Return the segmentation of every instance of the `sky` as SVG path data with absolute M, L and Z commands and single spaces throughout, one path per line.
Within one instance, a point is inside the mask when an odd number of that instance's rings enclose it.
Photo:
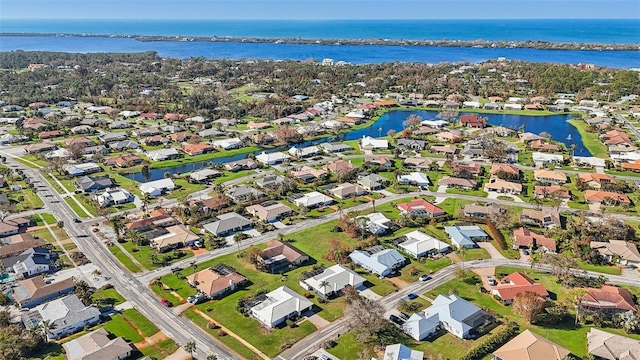
M 344 19 L 539 19 L 554 18 L 567 19 L 571 18 L 584 19 L 637 19 L 640 23 L 640 0 L 634 0 L 368 0 L 172 0 L 1 0 L 0 5 L 0 19 L 219 19 L 295 19 L 299 20 Z

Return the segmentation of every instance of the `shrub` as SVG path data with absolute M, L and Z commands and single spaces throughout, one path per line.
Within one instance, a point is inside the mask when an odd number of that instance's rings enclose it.
M 217 336 L 222 337 L 226 336 L 228 334 L 223 330 L 219 330 L 217 334 Z
M 218 327 L 214 322 L 210 322 L 207 324 L 207 328 L 210 329 L 217 329 Z
M 109 283 L 104 284 L 101 288 L 101 289 L 107 290 L 105 289 L 112 289 L 113 287 L 113 285 Z
M 460 360 L 476 360 L 484 357 L 503 345 L 516 335 L 519 333 L 519 326 L 514 322 L 509 322 L 505 328 L 486 339 L 482 342 L 478 343 L 467 352 Z
M 132 253 L 133 251 L 134 253 L 139 251 L 139 248 L 137 247 L 132 247 L 131 249 Z

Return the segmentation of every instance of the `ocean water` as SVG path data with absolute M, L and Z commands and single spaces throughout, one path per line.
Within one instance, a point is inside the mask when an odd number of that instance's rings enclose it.
M 194 57 L 240 59 L 302 60 L 313 59 L 319 61 L 326 58 L 358 64 L 366 63 L 401 62 L 437 63 L 444 62 L 460 62 L 467 61 L 473 63 L 504 57 L 514 60 L 568 64 L 588 63 L 615 68 L 633 68 L 640 67 L 640 51 L 598 51 L 558 50 L 474 48 L 353 45 L 280 44 L 270 43 L 202 42 L 185 42 L 175 41 L 143 42 L 128 38 L 88 37 L 72 37 L 0 36 L 0 51 L 24 50 L 29 51 L 54 51 L 83 53 L 106 52 L 121 52 L 128 53 L 135 52 L 154 51 L 163 57 L 187 58 Z
M 425 39 L 436 40 L 500 40 L 570 42 L 640 44 L 640 19 L 611 20 L 555 19 L 517 20 L 303 20 L 299 21 L 285 20 L 162 20 L 31 20 L 3 19 L 0 25 L 0 32 L 33 33 L 111 34 L 163 35 L 168 36 L 216 36 L 284 38 L 331 39 L 396 39 L 419 40 Z

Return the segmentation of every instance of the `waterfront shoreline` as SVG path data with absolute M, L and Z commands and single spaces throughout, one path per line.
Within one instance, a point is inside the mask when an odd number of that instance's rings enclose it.
M 479 48 L 512 49 L 516 48 L 546 50 L 616 51 L 640 51 L 640 44 L 601 43 L 553 42 L 540 40 L 536 41 L 507 41 L 503 40 L 497 41 L 479 40 L 408 40 L 386 39 L 334 39 L 312 38 L 274 38 L 270 37 L 204 36 L 171 36 L 124 34 L 86 34 L 64 33 L 36 33 L 0 32 L 0 36 L 13 37 L 62 37 L 85 38 L 115 38 L 132 39 L 142 42 L 210 42 L 233 43 L 264 43 L 287 44 L 322 45 L 379 46 L 435 47 L 466 48 Z

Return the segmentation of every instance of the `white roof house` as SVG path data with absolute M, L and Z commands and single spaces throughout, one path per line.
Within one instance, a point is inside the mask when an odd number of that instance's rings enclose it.
M 403 324 L 403 329 L 406 334 L 418 341 L 420 341 L 426 338 L 430 335 L 434 333 L 439 329 L 440 325 L 439 321 L 438 316 L 427 317 L 421 314 L 415 313 Z
M 606 167 L 606 163 L 605 159 L 594 157 L 585 157 L 575 156 L 574 155 L 573 160 L 575 164 L 580 165 L 584 164 L 595 167 Z
M 344 289 L 348 285 L 358 289 L 366 280 L 366 279 L 353 271 L 339 264 L 336 264 L 326 269 L 321 273 L 302 281 L 301 285 L 306 288 L 314 291 L 321 296 L 325 296 L 332 293 L 337 293 Z M 321 286 L 326 281 L 328 286 Z
M 262 153 L 256 156 L 256 160 L 266 165 L 273 165 L 281 163 L 290 158 L 290 156 L 284 153 L 280 152 L 274 152 L 270 153 L 262 152 Z
M 532 159 L 534 163 L 548 164 L 555 163 L 559 164 L 563 162 L 563 157 L 562 155 L 537 152 L 532 152 Z
M 37 326 L 42 322 L 49 321 L 51 327 L 47 335 L 48 340 L 57 339 L 67 334 L 70 334 L 82 329 L 86 326 L 99 322 L 100 316 L 100 311 L 96 308 L 92 306 L 85 306 L 75 294 L 72 294 L 37 306 L 31 311 L 22 315 L 22 320 L 26 328 Z
M 449 123 L 447 121 L 443 120 L 424 120 L 420 123 L 423 125 L 424 125 L 435 128 L 440 128 L 445 126 Z
M 285 286 L 282 286 L 265 295 L 267 299 L 250 309 L 251 314 L 258 320 L 269 327 L 274 327 L 291 317 L 298 316 L 303 312 L 311 308 L 313 303 Z
M 360 146 L 362 150 L 387 149 L 388 149 L 388 141 L 384 139 L 376 139 L 369 136 L 363 136 L 363 137 L 360 142 Z
M 244 144 L 241 139 L 237 138 L 227 138 L 229 139 L 224 139 L 213 141 L 212 145 L 217 148 L 221 148 L 226 150 L 231 149 L 235 149 L 240 148 L 244 146 Z
M 355 221 L 361 222 L 362 225 L 371 233 L 380 235 L 386 233 L 393 224 L 393 222 L 380 212 L 376 212 L 358 217 Z
M 170 159 L 179 157 L 181 156 L 179 152 L 174 148 L 170 148 L 168 149 L 159 149 L 151 151 L 150 151 L 146 154 L 148 158 L 154 161 L 162 161 Z
M 421 188 L 427 187 L 431 184 L 429 179 L 425 173 L 419 172 L 412 172 L 408 174 L 399 175 L 397 179 L 399 184 L 407 184 L 417 186 Z
M 485 312 L 480 308 L 472 303 L 453 294 L 448 296 L 440 295 L 432 302 L 432 305 L 424 310 L 425 317 L 429 318 L 436 315 L 442 326 L 442 327 L 454 335 L 462 339 L 469 337 L 472 331 L 485 323 L 491 316 Z
M 421 232 L 416 230 L 404 235 L 407 240 L 397 245 L 406 252 L 416 258 L 424 256 L 430 253 L 443 253 L 449 251 L 450 247 L 448 244 Z
M 392 273 L 394 269 L 403 265 L 406 260 L 396 249 L 384 249 L 379 251 L 367 250 L 354 250 L 349 256 L 352 261 L 365 269 L 382 277 Z
M 413 350 L 402 344 L 398 344 L 388 345 L 385 349 L 384 355 L 382 359 L 371 358 L 373 360 L 422 360 L 424 357 L 424 353 L 421 351 Z
M 323 194 L 315 191 L 305 194 L 301 197 L 293 200 L 294 204 L 298 206 L 304 206 L 307 208 L 311 208 L 328 205 L 334 202 L 334 199 L 328 196 Z
M 288 152 L 291 156 L 300 157 L 307 157 L 319 154 L 322 152 L 318 146 L 312 145 L 314 146 L 310 146 L 302 148 L 297 148 L 294 146 L 288 150 Z
M 466 108 L 474 108 L 478 109 L 482 106 L 481 105 L 479 102 L 475 101 L 464 101 L 463 103 L 463 107 Z
M 453 245 L 457 247 L 473 248 L 477 246 L 475 241 L 485 240 L 488 236 L 482 229 L 475 225 L 469 226 L 445 226 L 444 229 L 450 237 Z
M 95 199 L 101 207 L 105 207 L 114 204 L 122 204 L 134 201 L 134 197 L 128 190 L 121 188 L 116 189 L 108 189 L 101 193 L 96 196 Z
M 167 178 L 168 179 L 161 179 L 153 181 L 139 184 L 140 191 L 144 194 L 148 194 L 153 197 L 159 196 L 166 192 L 171 191 L 175 189 L 175 185 L 172 180 Z

